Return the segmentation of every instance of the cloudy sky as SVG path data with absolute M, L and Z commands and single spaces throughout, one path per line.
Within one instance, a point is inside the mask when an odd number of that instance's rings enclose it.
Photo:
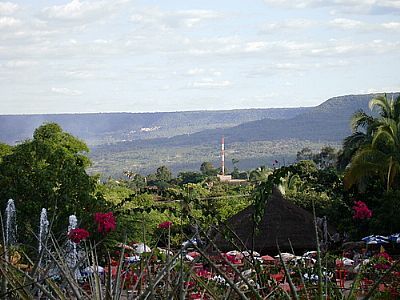
M 331 97 L 340 95 L 400 90 L 400 0 L 135 0 L 33 0 L 18 1 L 0 1 L 0 114 L 130 111 L 134 112 L 308 106 L 316 105 Z

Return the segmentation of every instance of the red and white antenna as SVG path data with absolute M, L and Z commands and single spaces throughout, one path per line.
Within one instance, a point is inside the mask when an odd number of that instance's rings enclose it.
M 224 171 L 225 173 L 225 153 L 224 148 L 225 150 L 224 140 L 224 136 L 222 136 L 221 143 L 221 175 L 223 176 L 225 175 Z

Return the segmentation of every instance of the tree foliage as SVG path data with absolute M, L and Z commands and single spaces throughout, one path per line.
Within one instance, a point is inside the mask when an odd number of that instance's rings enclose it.
M 210 162 L 203 162 L 200 167 L 200 171 L 203 175 L 210 176 L 216 176 L 218 174 L 219 170 L 213 166 L 214 165 Z
M 400 171 L 400 95 L 395 99 L 388 99 L 386 95 L 373 98 L 370 102 L 370 109 L 377 108 L 379 111 L 379 116 L 375 118 L 367 115 L 362 112 L 356 113 L 353 117 L 352 121 L 355 132 L 345 140 L 343 153 L 351 153 L 351 161 L 345 175 L 345 183 L 348 188 L 357 183 L 362 185 L 370 176 L 379 176 L 386 185 L 386 190 L 395 187 L 396 180 Z M 365 129 L 360 133 L 359 128 Z
M 2 143 L 0 143 L 0 162 L 1 162 L 3 157 L 12 153 L 12 151 L 13 147 L 9 145 Z
M 3 208 L 9 198 L 14 199 L 17 207 L 18 220 L 20 233 L 24 236 L 33 236 L 27 231 L 28 227 L 35 231 L 38 223 L 41 208 L 47 208 L 50 217 L 54 217 L 53 232 L 65 231 L 69 214 L 76 214 L 79 220 L 91 217 L 90 213 L 99 208 L 100 202 L 95 200 L 94 192 L 95 192 L 96 179 L 88 175 L 85 169 L 89 166 L 90 162 L 86 155 L 88 149 L 84 142 L 63 131 L 60 126 L 54 123 L 50 123 L 41 126 L 35 130 L 32 140 L 26 141 L 14 147 L 11 154 L 4 156 L 0 164 L 0 197 Z

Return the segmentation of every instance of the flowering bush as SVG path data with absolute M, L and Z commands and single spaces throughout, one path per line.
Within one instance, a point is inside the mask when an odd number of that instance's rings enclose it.
M 353 207 L 354 212 L 353 217 L 353 219 L 370 219 L 372 216 L 372 212 L 363 201 L 355 201 L 355 205 Z
M 384 252 L 381 253 L 377 254 L 373 257 L 373 259 L 372 260 L 374 264 L 373 267 L 377 270 L 386 270 L 390 268 L 391 266 L 392 259 L 388 253 Z
M 170 221 L 166 221 L 161 223 L 158 225 L 158 228 L 163 229 L 167 229 L 171 227 L 172 226 L 172 222 Z
M 83 240 L 87 239 L 89 236 L 90 235 L 89 232 L 84 229 L 78 228 L 74 229 L 72 229 L 68 234 L 68 238 L 73 242 L 78 244 L 79 243 Z
M 198 270 L 196 273 L 197 276 L 200 277 L 207 278 L 207 279 L 211 278 L 212 273 L 206 270 L 202 269 L 203 270 Z
M 114 217 L 112 212 L 108 212 L 110 213 L 95 213 L 94 218 L 95 222 L 97 223 L 98 229 L 97 229 L 99 233 L 105 234 L 110 232 L 111 231 L 115 230 L 116 226 L 116 222 L 115 217 Z

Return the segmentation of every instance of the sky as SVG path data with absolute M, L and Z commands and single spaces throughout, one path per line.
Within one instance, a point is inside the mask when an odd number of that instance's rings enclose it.
M 80 0 L 64 1 L 26 0 L 22 1 L 0 1 L 0 114 L 71 113 L 100 112 L 140 112 L 282 107 L 315 106 L 332 97 L 341 95 L 400 91 L 400 0 L 157 0 Z

